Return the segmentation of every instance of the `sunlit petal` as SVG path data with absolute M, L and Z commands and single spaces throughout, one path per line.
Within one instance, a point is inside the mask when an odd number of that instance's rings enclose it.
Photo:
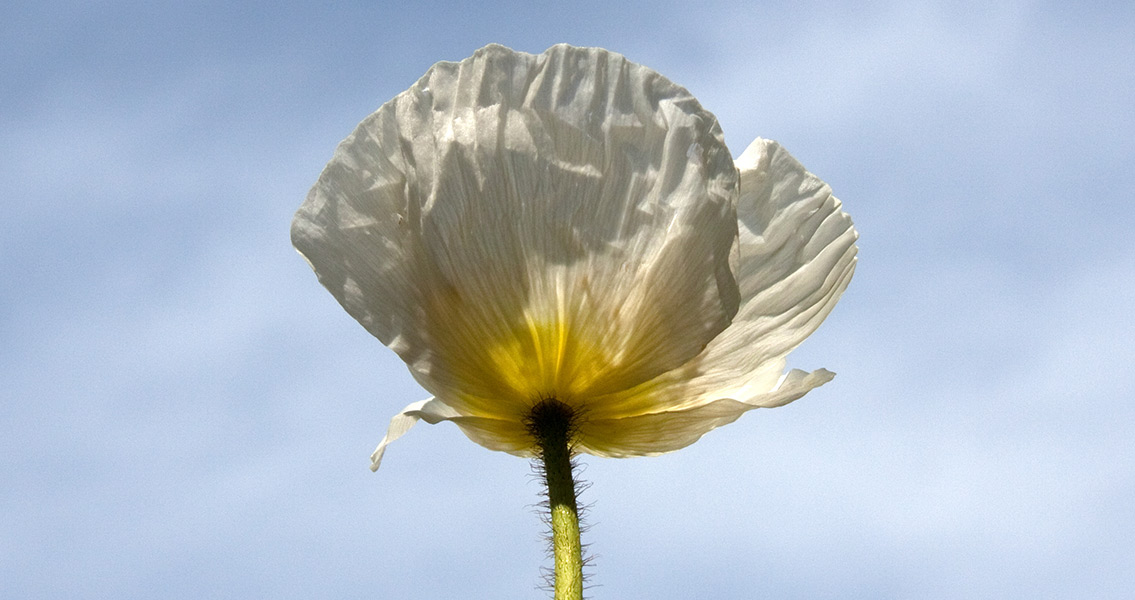
M 710 430 L 733 422 L 744 413 L 755 408 L 781 406 L 801 397 L 811 390 L 832 379 L 834 373 L 821 369 L 811 373 L 794 370 L 783 377 L 781 383 L 773 389 L 742 402 L 729 398 L 720 398 L 698 405 L 629 417 L 588 421 L 580 428 L 577 449 L 594 455 L 608 457 L 650 456 L 678 450 L 693 443 Z
M 689 93 L 652 71 L 606 51 L 558 46 L 537 57 L 490 45 L 462 63 L 438 63 L 417 84 L 366 119 L 339 148 L 293 222 L 293 241 L 332 293 L 356 319 L 403 357 L 421 384 L 464 415 L 517 420 L 542 396 L 570 402 L 634 387 L 688 361 L 729 324 L 739 301 L 729 256 L 736 237 L 737 174 L 714 117 L 702 109 Z
M 595 399 L 587 411 L 592 421 L 580 430 L 585 434 L 603 438 L 591 432 L 592 426 L 613 429 L 618 418 L 641 417 L 636 423 L 654 423 L 660 452 L 681 440 L 700 437 L 704 432 L 737 418 L 725 419 L 730 410 L 778 406 L 802 396 L 806 391 L 831 379 L 832 374 L 824 369 L 806 376 L 800 370 L 783 379 L 787 354 L 812 333 L 830 312 L 854 275 L 857 232 L 826 184 L 807 171 L 775 142 L 757 139 L 738 160 L 741 176 L 741 193 L 738 205 L 740 225 L 737 277 L 743 301 L 732 325 L 709 344 L 703 353 L 690 362 L 628 392 Z M 616 456 L 639 453 L 650 444 L 640 441 L 622 451 L 609 440 L 600 452 Z M 691 425 L 700 415 L 706 415 L 706 427 Z M 716 409 L 695 410 L 714 403 Z

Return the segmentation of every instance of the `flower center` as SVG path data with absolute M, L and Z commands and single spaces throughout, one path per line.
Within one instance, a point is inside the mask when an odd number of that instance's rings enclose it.
M 577 406 L 578 402 L 596 382 L 611 372 L 609 358 L 594 345 L 582 340 L 562 322 L 546 323 L 530 322 L 527 327 L 519 327 L 507 339 L 498 341 L 487 349 L 485 370 L 494 374 L 499 384 L 511 394 L 523 399 L 546 398 L 541 404 L 553 403 L 565 407 Z
M 525 425 L 541 448 L 548 445 L 557 446 L 570 446 L 570 441 L 575 431 L 575 424 L 576 411 L 568 405 L 554 398 L 545 398 L 536 403 L 531 409 L 525 419 Z

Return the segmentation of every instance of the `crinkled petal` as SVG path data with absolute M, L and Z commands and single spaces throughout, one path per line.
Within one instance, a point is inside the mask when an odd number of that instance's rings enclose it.
M 743 305 L 729 331 L 715 339 L 710 351 L 720 360 L 749 358 L 746 368 L 786 355 L 815 330 L 831 311 L 849 283 L 855 269 L 858 233 L 829 186 L 810 172 L 774 141 L 758 139 L 737 159 L 741 175 L 741 196 L 738 202 L 740 260 L 736 274 L 742 290 Z M 755 349 L 751 343 L 760 340 Z
M 458 415 L 515 423 L 542 397 L 555 397 L 569 404 L 631 388 L 686 363 L 728 326 L 740 302 L 730 263 L 737 232 L 737 173 L 716 121 L 687 91 L 650 70 L 604 50 L 555 46 L 539 57 L 493 45 L 458 63 L 438 63 L 416 84 L 371 115 L 340 146 L 294 219 L 291 238 L 325 285 L 353 317 L 406 360 L 416 379 Z
M 857 233 L 828 186 L 806 170 L 775 142 L 757 139 L 738 160 L 741 176 L 741 195 L 737 207 L 740 223 L 737 276 L 743 301 L 732 325 L 708 345 L 705 351 L 685 365 L 625 393 L 598 398 L 588 405 L 589 423 L 581 431 L 592 439 L 603 437 L 589 428 L 602 426 L 604 434 L 629 441 L 621 451 L 616 443 L 588 443 L 606 456 L 642 454 L 652 446 L 643 438 L 615 436 L 616 422 L 654 423 L 658 453 L 690 443 L 705 432 L 730 420 L 723 416 L 756 407 L 778 406 L 802 396 L 808 390 L 829 380 L 834 375 L 823 369 L 809 375 L 797 370 L 784 377 L 786 356 L 820 325 L 846 288 L 854 272 Z M 704 416 L 704 425 L 693 423 Z

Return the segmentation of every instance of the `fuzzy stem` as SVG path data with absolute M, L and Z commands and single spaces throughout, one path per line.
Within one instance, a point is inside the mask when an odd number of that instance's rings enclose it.
M 571 459 L 572 410 L 564 404 L 555 400 L 545 400 L 535 406 L 532 411 L 529 426 L 537 442 L 543 462 L 550 506 L 554 562 L 554 600 L 582 600 L 582 558 L 578 512 L 575 485 L 573 478 Z

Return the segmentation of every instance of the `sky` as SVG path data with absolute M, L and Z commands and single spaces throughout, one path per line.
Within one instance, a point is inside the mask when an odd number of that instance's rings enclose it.
M 783 408 L 754 411 L 676 454 L 625 460 L 582 458 L 593 598 L 1127 598 L 1135 578 L 1135 373 L 1135 249 L 1130 174 L 1135 142 L 1135 7 L 1121 2 L 573 2 L 222 2 L 14 2 L 0 7 L 0 283 L 0 598 L 542 598 L 540 569 L 547 566 L 539 487 L 528 461 L 473 445 L 452 424 L 421 425 L 390 447 L 378 474 L 367 460 L 393 413 L 425 396 L 397 357 L 344 313 L 289 244 L 289 221 L 338 143 L 362 119 L 442 60 L 460 60 L 491 41 L 535 54 L 558 42 L 613 49 L 685 86 L 718 118 L 734 156 L 758 136 L 777 140 L 832 187 L 860 231 L 858 270 L 846 294 L 820 330 L 789 357 L 789 366 L 838 372 L 836 380 Z

